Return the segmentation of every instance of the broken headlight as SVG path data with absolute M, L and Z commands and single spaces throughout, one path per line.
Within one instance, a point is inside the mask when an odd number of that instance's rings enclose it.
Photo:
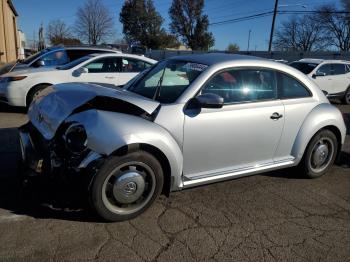
M 64 134 L 64 137 L 66 148 L 73 153 L 80 153 L 86 150 L 87 146 L 87 135 L 84 126 L 78 123 L 72 123 L 66 130 Z

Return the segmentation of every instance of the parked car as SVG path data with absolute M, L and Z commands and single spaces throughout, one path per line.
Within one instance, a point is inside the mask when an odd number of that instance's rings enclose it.
M 29 110 L 29 123 L 20 128 L 23 161 L 34 176 L 76 178 L 80 176 L 86 179 L 79 179 L 79 186 L 87 187 L 92 205 L 98 214 L 106 220 L 119 221 L 133 218 L 145 211 L 160 193 L 168 194 L 172 191 L 289 167 L 297 166 L 309 178 L 320 177 L 328 171 L 339 154 L 346 135 L 346 128 L 340 111 L 332 105 L 314 82 L 299 71 L 287 65 L 252 57 L 212 53 L 208 54 L 174 57 L 160 62 L 147 71 L 139 75 L 120 90 L 114 90 L 91 84 L 72 83 L 52 86 L 44 91 L 46 95 L 34 101 Z
M 123 85 L 142 71 L 157 62 L 156 61 L 142 56 L 118 53 L 107 53 L 105 54 L 91 54 L 74 61 L 68 64 L 54 68 L 40 68 L 33 70 L 20 70 L 8 73 L 0 77 L 0 101 L 8 104 L 12 106 L 28 106 L 35 97 L 39 96 L 43 89 L 51 85 L 66 82 L 85 82 L 102 83 L 107 84 L 113 87 Z
M 89 46 L 57 46 L 53 47 L 47 48 L 30 56 L 24 60 L 20 60 L 5 64 L 0 69 L 0 75 L 13 71 L 27 69 L 42 67 L 52 67 L 66 64 L 89 54 L 96 53 L 121 53 L 120 51 L 113 49 L 99 47 Z
M 307 75 L 315 81 L 321 89 L 327 92 L 329 98 L 335 98 L 340 99 L 346 104 L 350 104 L 350 61 L 334 60 L 308 59 L 301 59 L 301 60 L 290 63 L 290 67 L 291 66 L 298 69 Z

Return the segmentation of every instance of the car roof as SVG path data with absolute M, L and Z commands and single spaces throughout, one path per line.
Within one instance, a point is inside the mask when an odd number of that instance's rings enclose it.
M 121 53 L 115 53 L 112 52 L 108 53 L 93 53 L 85 56 L 88 57 L 89 57 L 89 59 L 97 57 L 101 57 L 101 58 L 109 56 L 122 57 L 127 57 L 131 58 L 140 59 L 146 61 L 148 61 L 152 63 L 156 63 L 157 61 L 153 59 L 140 55 L 133 54 Z
M 349 64 L 350 62 L 350 61 L 343 60 L 329 59 L 320 59 L 304 58 L 306 59 L 301 59 L 297 61 L 293 61 L 296 62 L 311 63 L 315 63 L 319 64 L 324 63 L 345 63 Z
M 267 59 L 252 56 L 242 55 L 233 54 L 221 53 L 207 53 L 205 54 L 197 54 L 185 55 L 172 57 L 169 59 L 174 60 L 183 60 L 196 63 L 204 64 L 209 66 L 215 64 L 243 60 L 260 60 L 267 61 Z

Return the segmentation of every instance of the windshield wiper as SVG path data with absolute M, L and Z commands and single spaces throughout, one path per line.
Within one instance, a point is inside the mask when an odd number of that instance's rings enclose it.
M 159 97 L 161 89 L 164 76 L 166 67 L 164 67 L 162 74 L 157 84 L 156 88 L 155 93 L 152 99 L 155 100 Z
M 12 66 L 8 72 L 12 72 L 12 71 L 16 66 L 17 64 L 21 62 L 21 59 L 17 59 L 13 66 Z

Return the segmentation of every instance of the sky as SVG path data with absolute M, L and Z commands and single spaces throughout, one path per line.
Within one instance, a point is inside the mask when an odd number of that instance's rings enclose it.
M 26 34 L 26 38 L 30 40 L 34 38 L 38 38 L 38 29 L 41 23 L 45 26 L 50 20 L 61 19 L 69 25 L 73 25 L 75 20 L 75 14 L 78 7 L 83 5 L 86 0 L 12 0 L 19 14 L 18 20 L 20 29 Z M 247 50 L 248 46 L 248 36 L 250 30 L 250 50 L 267 50 L 272 18 L 272 16 L 268 16 L 241 22 L 232 23 L 221 25 L 210 25 L 209 29 L 213 34 L 215 38 L 215 49 L 225 50 L 230 42 L 238 44 L 241 50 Z M 220 22 L 225 20 L 238 18 L 248 16 L 273 10 L 275 0 L 205 0 L 204 13 L 208 15 L 210 23 Z M 279 0 L 279 10 L 293 11 L 308 10 L 312 10 L 321 4 L 334 3 L 339 5 L 340 0 Z M 123 37 L 122 32 L 122 26 L 119 21 L 119 13 L 125 0 L 102 0 L 105 5 L 110 11 L 115 21 L 115 39 L 120 39 Z M 163 27 L 168 30 L 170 21 L 168 13 L 172 0 L 154 0 L 154 4 L 157 10 L 164 19 Z M 276 19 L 276 27 L 289 17 L 287 15 L 279 14 Z

